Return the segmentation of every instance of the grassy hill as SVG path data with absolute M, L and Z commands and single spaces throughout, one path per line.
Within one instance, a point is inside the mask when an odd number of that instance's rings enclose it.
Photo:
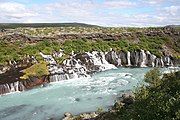
M 34 28 L 43 27 L 98 27 L 95 25 L 93 25 L 81 23 L 0 23 L 0 29 L 14 28 L 23 27 L 30 27 Z

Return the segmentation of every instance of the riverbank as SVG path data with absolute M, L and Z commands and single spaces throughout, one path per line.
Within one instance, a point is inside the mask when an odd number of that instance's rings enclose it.
M 145 120 L 150 120 L 155 119 L 153 120 L 166 119 L 172 119 L 177 120 L 180 118 L 179 111 L 179 97 L 180 89 L 179 91 L 180 83 L 179 85 L 180 75 L 180 71 L 175 72 L 162 75 L 164 76 L 160 78 L 160 72 L 156 69 L 153 70 L 150 70 L 145 76 L 145 81 L 147 82 L 147 86 L 141 86 L 133 93 L 123 94 L 120 100 L 116 101 L 114 105 L 108 111 L 104 112 L 100 112 L 84 113 L 76 116 L 72 116 L 70 113 L 66 113 L 65 116 L 66 117 L 62 120 L 103 120 L 128 119 L 141 120 L 147 119 Z

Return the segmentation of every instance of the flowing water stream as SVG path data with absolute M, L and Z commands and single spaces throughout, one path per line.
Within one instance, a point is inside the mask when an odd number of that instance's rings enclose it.
M 115 103 L 114 102 L 120 95 L 126 91 L 133 90 L 138 84 L 142 83 L 143 78 L 145 73 L 152 68 L 117 68 L 119 69 L 114 69 L 94 74 L 90 77 L 66 80 L 57 82 L 53 82 L 49 84 L 45 87 L 38 87 L 38 88 L 22 92 L 18 92 L 12 93 L 6 95 L 0 96 L 0 120 L 44 120 L 52 118 L 57 119 L 62 118 L 65 112 L 70 112 L 73 114 L 78 114 L 84 112 L 96 111 L 100 107 L 106 110 Z M 168 68 L 163 68 L 164 71 Z

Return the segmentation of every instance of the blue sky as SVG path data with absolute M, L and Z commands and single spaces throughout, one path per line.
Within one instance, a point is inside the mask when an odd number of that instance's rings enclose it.
M 92 24 L 100 25 L 105 26 L 136 26 L 140 27 L 149 26 L 162 26 L 172 24 L 180 24 L 180 0 L 0 0 L 0 22 L 3 23 L 53 23 L 72 22 L 76 22 Z

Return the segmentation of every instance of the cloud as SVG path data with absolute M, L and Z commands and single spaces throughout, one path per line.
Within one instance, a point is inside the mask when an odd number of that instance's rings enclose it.
M 17 3 L 5 2 L 0 4 L 0 8 L 2 12 L 10 12 L 8 13 L 13 12 L 13 13 L 19 11 L 24 11 L 25 10 L 25 6 L 21 4 Z
M 19 3 L 10 1 L 0 0 L 0 15 L 0 22 L 29 22 L 27 23 L 42 22 L 80 22 L 92 24 L 96 24 L 106 26 L 155 26 L 171 24 L 180 24 L 180 15 L 178 12 L 180 9 L 180 3 L 176 0 L 161 0 L 146 0 L 148 1 L 140 0 L 135 0 L 137 1 L 129 0 L 102 0 L 104 1 L 96 0 L 67 0 L 69 1 L 61 0 L 52 0 L 55 2 L 38 3 L 34 3 L 28 6 L 26 3 L 22 2 Z M 20 1 L 22 0 L 17 0 Z
M 165 1 L 166 0 L 145 0 L 147 1 L 143 1 L 148 4 L 153 5 L 159 4 Z
M 1 13 L 0 14 L 1 16 L 6 18 L 9 19 L 16 18 L 14 19 L 19 19 L 25 17 L 35 16 L 38 14 L 36 13 L 35 13 L 32 11 L 26 8 L 27 7 L 23 4 L 18 3 L 14 2 L 1 2 L 0 5 L 0 9 Z
M 171 6 L 169 7 L 165 7 L 166 12 L 174 16 L 177 15 L 180 10 L 180 6 Z
M 109 0 L 107 1 L 105 1 L 104 4 L 106 7 L 115 8 L 123 8 L 132 7 L 136 5 L 136 3 L 135 2 L 131 2 L 127 0 L 126 1 L 122 0 L 124 1 L 112 0 L 111 1 Z

